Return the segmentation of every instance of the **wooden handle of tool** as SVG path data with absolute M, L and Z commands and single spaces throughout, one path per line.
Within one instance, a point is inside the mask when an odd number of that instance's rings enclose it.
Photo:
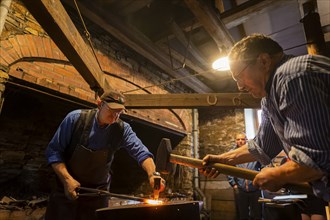
M 225 164 L 217 163 L 213 163 L 206 166 L 202 166 L 202 160 L 183 156 L 180 155 L 170 154 L 170 162 L 173 163 L 191 167 L 196 168 L 205 168 L 209 167 L 214 168 L 220 171 L 220 173 L 240 178 L 250 180 L 254 180 L 255 176 L 260 172 L 256 171 L 242 168 Z M 288 189 L 292 191 L 297 191 L 303 193 L 309 194 L 313 194 L 313 193 L 312 189 L 308 183 L 296 183 L 294 184 L 287 184 L 283 186 L 283 187 Z

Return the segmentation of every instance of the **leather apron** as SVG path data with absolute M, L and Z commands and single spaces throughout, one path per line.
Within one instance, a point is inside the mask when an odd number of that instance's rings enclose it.
M 71 158 L 66 164 L 69 172 L 82 186 L 87 187 L 108 190 L 110 182 L 110 173 L 111 160 L 108 159 L 113 157 L 113 151 L 106 149 L 94 151 L 79 144 L 75 149 Z M 45 220 L 92 220 L 96 219 L 95 212 L 96 209 L 107 207 L 109 198 L 105 196 L 87 197 L 80 197 L 76 200 L 73 201 L 66 198 L 63 191 L 63 184 L 58 185 L 57 190 L 50 195 L 49 201 L 46 213 Z

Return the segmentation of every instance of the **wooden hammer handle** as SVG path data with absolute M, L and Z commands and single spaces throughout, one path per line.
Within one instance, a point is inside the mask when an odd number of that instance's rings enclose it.
M 170 154 L 169 162 L 173 163 L 178 164 L 195 168 L 204 168 L 211 167 L 216 169 L 220 171 L 220 173 L 240 178 L 250 180 L 254 180 L 255 176 L 260 172 L 256 171 L 242 168 L 220 163 L 213 163 L 206 166 L 202 166 L 202 160 L 183 156 L 172 154 Z M 296 191 L 307 194 L 313 194 L 313 193 L 312 189 L 308 183 L 295 183 L 293 184 L 287 184 L 283 186 L 283 187 L 293 191 Z

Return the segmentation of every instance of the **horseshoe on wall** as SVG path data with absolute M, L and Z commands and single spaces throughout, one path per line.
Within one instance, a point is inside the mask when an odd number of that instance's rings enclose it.
M 216 95 L 213 95 L 214 101 L 213 102 L 209 101 L 211 100 L 211 95 L 208 95 L 207 98 L 207 103 L 210 105 L 216 105 L 216 104 L 218 100 Z

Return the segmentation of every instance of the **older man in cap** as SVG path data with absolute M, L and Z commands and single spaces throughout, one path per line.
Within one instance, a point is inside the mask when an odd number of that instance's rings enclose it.
M 95 209 L 102 208 L 108 206 L 108 197 L 90 197 L 88 198 L 78 197 L 76 190 L 80 186 L 100 189 L 105 190 L 109 190 L 110 186 L 110 168 L 114 154 L 119 148 L 125 148 L 128 152 L 142 167 L 146 172 L 149 178 L 150 185 L 153 187 L 154 179 L 157 175 L 152 155 L 147 148 L 135 134 L 129 124 L 118 119 L 125 108 L 124 103 L 126 98 L 119 92 L 112 90 L 108 90 L 100 98 L 97 103 L 98 108 L 86 110 L 76 110 L 69 113 L 63 120 L 49 144 L 46 151 L 46 155 L 48 162 L 56 173 L 57 179 L 57 188 L 50 196 L 49 202 L 46 213 L 45 220 L 55 220 L 59 219 L 72 220 L 91 220 L 95 219 Z M 161 190 L 164 190 L 164 182 L 162 179 Z

